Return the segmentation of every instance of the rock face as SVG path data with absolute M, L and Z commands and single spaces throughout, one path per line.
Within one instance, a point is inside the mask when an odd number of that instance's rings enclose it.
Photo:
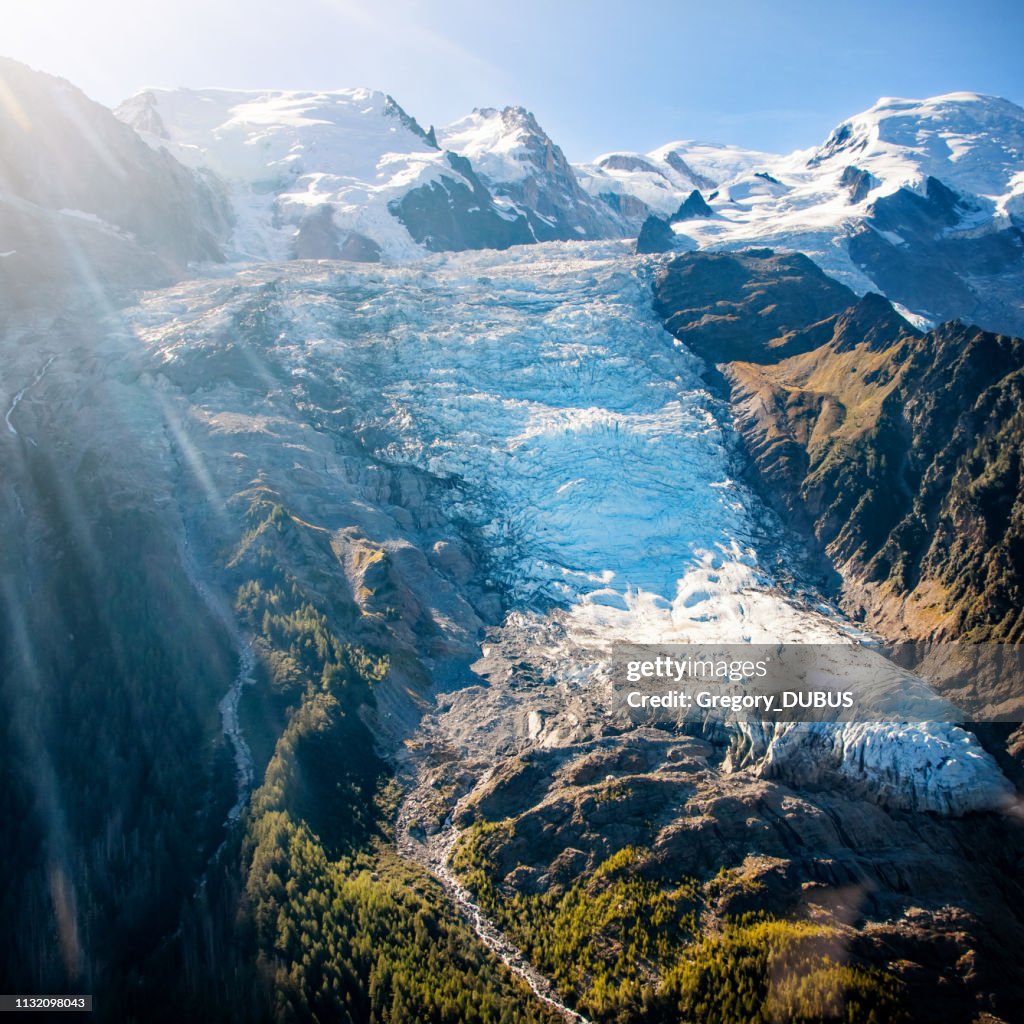
M 189 261 L 222 260 L 221 243 L 228 233 L 228 209 L 214 182 L 183 167 L 166 152 L 154 152 L 132 131 L 70 84 L 7 59 L 0 59 L 0 85 L 7 99 L 0 107 L 0 249 L 5 252 L 2 267 L 8 286 L 6 297 L 29 301 L 36 290 L 50 288 L 56 283 L 90 282 L 122 289 L 133 285 L 165 283 L 181 275 Z
M 844 577 L 845 603 L 887 634 L 1020 640 L 1022 633 L 1021 531 L 1024 520 L 1024 487 L 1017 453 L 1024 438 L 1019 404 L 1024 373 L 1024 342 L 953 322 L 923 335 L 901 318 L 881 296 L 869 295 L 840 312 L 829 312 L 850 297 L 811 266 L 782 258 L 687 255 L 672 262 L 656 285 L 656 302 L 674 333 L 710 361 L 730 363 L 724 369 L 742 436 L 760 474 L 783 513 L 807 525 Z M 793 306 L 792 295 L 817 296 L 819 301 Z
M 806 438 L 807 465 L 798 490 L 819 537 L 851 580 L 849 597 L 882 623 L 896 605 L 896 619 L 913 635 L 1018 640 L 1022 637 L 1020 553 L 1024 491 L 1016 453 L 1023 441 L 1020 414 L 1024 343 L 953 323 L 922 336 L 905 329 L 888 349 L 874 351 L 867 345 L 822 354 L 817 369 L 795 361 L 761 377 L 771 397 L 756 384 L 757 371 L 735 368 L 736 398 L 748 414 L 757 406 L 792 410 L 781 415 L 780 432 L 789 439 Z M 751 440 L 762 432 L 753 414 L 744 427 Z
M 336 226 L 333 209 L 327 203 L 310 211 L 298 225 L 294 238 L 290 255 L 296 259 L 338 259 L 364 263 L 380 263 L 382 256 L 381 247 L 371 239 L 355 231 L 342 231 Z
M 528 217 L 522 213 L 499 209 L 467 159 L 450 152 L 446 155 L 450 165 L 458 176 L 442 175 L 439 180 L 412 190 L 390 204 L 389 209 L 408 230 L 413 239 L 431 251 L 460 251 L 468 249 L 506 249 L 513 245 L 530 243 L 535 240 Z
M 670 219 L 671 224 L 693 219 L 713 217 L 713 211 L 704 200 L 699 191 L 694 189 Z
M 641 254 L 651 254 L 671 251 L 675 246 L 675 236 L 668 221 L 652 214 L 644 221 L 636 242 L 636 253 Z
M 333 212 L 329 206 L 324 205 L 313 210 L 300 224 L 295 236 L 292 253 L 293 257 L 298 259 L 313 258 L 336 259 L 340 256 L 340 235 L 333 221 Z
M 873 202 L 863 225 L 849 237 L 849 255 L 887 296 L 911 310 L 924 311 L 932 321 L 959 319 L 996 325 L 1024 334 L 1024 322 L 1019 299 L 1024 278 L 1024 231 L 1012 216 L 1004 226 L 989 221 L 982 201 L 953 190 L 931 175 L 924 181 L 922 194 L 904 187 Z
M 849 193 L 849 201 L 853 204 L 859 203 L 865 199 L 872 190 L 881 183 L 870 173 L 852 165 L 848 165 L 843 171 L 839 181 L 840 186 L 847 189 Z

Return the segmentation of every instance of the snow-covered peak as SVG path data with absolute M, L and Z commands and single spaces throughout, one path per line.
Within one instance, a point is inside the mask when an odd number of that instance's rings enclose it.
M 1017 235 L 1024 220 L 1024 110 L 1009 101 L 967 92 L 921 100 L 884 97 L 868 109 L 841 122 L 819 146 L 782 155 L 685 139 L 667 143 L 647 153 L 611 152 L 574 168 L 531 112 L 520 106 L 480 108 L 437 132 L 423 128 L 386 94 L 364 89 L 313 92 L 196 90 L 150 90 L 123 104 L 117 114 L 140 131 L 152 146 L 166 148 L 188 166 L 210 170 L 228 183 L 237 216 L 232 252 L 241 258 L 331 257 L 413 259 L 430 250 L 509 246 L 534 241 L 610 238 L 635 235 L 651 214 L 673 221 L 679 247 L 734 248 L 755 245 L 806 253 L 858 293 L 877 289 L 925 320 L 987 315 L 972 291 L 922 268 L 945 266 L 956 246 L 964 277 L 1009 273 L 992 308 L 1012 308 L 1024 272 Z M 1001 330 L 1017 330 L 1021 321 L 1001 316 L 986 323 Z
M 1024 109 L 1006 99 L 962 91 L 922 100 L 884 97 L 867 110 L 841 122 L 820 146 L 783 156 L 738 147 L 687 140 L 671 142 L 645 154 L 620 152 L 601 155 L 593 163 L 575 167 L 585 190 L 620 210 L 628 209 L 636 225 L 650 212 L 669 217 L 694 188 L 711 200 L 717 221 L 706 228 L 689 224 L 680 229 L 697 245 L 735 239 L 748 244 L 764 238 L 787 248 L 824 228 L 841 234 L 876 201 L 905 187 L 924 195 L 929 178 L 936 178 L 956 193 L 979 200 L 979 216 L 1024 214 Z M 854 286 L 867 287 L 840 256 L 829 264 Z M 833 244 L 812 244 L 812 252 L 836 257 Z
M 470 160 L 480 177 L 496 195 L 504 197 L 525 213 L 537 240 L 614 237 L 627 232 L 620 218 L 603 203 L 594 201 L 581 186 L 574 171 L 561 150 L 548 135 L 531 112 L 520 106 L 501 108 L 479 108 L 436 133 L 440 145 Z
M 715 187 L 745 172 L 765 170 L 779 159 L 779 155 L 744 148 L 739 146 L 688 140 L 670 142 L 650 152 L 649 157 L 653 160 L 667 165 L 677 170 L 682 166 L 698 177 L 700 187 Z
M 652 212 L 662 216 L 671 216 L 694 190 L 707 194 L 743 173 L 772 166 L 780 157 L 738 147 L 691 141 L 675 141 L 647 153 L 615 152 L 601 155 L 590 164 L 576 166 L 575 170 L 584 188 L 593 196 L 599 197 L 622 212 L 636 226 Z
M 903 184 L 916 184 L 932 176 L 961 191 L 992 197 L 1004 194 L 1012 177 L 1024 167 L 1024 109 L 1007 100 L 975 93 L 958 92 L 922 100 L 885 97 L 876 102 L 871 108 L 840 123 L 810 158 L 809 165 L 826 169 L 854 164 L 872 173 L 892 190 Z
M 415 188 L 439 183 L 443 179 L 463 181 L 432 137 L 387 94 L 363 88 L 330 91 L 149 90 L 123 103 L 115 113 L 138 130 L 151 145 L 166 148 L 185 164 L 213 172 L 228 184 L 236 209 L 235 256 L 260 259 L 343 252 L 348 241 L 362 254 L 379 251 L 395 259 L 415 257 L 423 252 L 388 209 Z
M 507 182 L 520 181 L 547 165 L 549 151 L 556 148 L 532 114 L 521 106 L 510 106 L 500 110 L 493 108 L 476 108 L 468 115 L 438 131 L 438 141 L 442 146 L 470 159 L 477 171 L 489 180 Z
M 138 130 L 161 138 L 185 162 L 209 168 L 227 179 L 254 182 L 277 176 L 285 179 L 312 171 L 363 178 L 373 176 L 382 157 L 388 153 L 429 153 L 437 151 L 419 125 L 390 97 L 379 91 L 356 88 L 325 92 L 285 91 L 240 91 L 213 89 L 149 90 L 123 103 L 115 113 Z
M 753 245 L 806 253 L 831 274 L 858 292 L 881 291 L 927 322 L 963 315 L 998 330 L 1019 330 L 1019 282 L 1024 279 L 1019 232 L 1024 216 L 1024 110 L 1010 101 L 974 93 L 953 93 L 922 100 L 887 97 L 839 124 L 819 146 L 781 156 L 691 142 L 675 142 L 631 161 L 620 155 L 579 170 L 586 189 L 623 209 L 633 202 L 664 217 L 673 213 L 695 174 L 715 183 L 696 215 L 673 225 L 681 248 L 743 248 Z M 988 301 L 964 279 L 979 275 L 1000 275 L 1000 284 L 985 286 L 1003 294 Z M 685 172 L 674 180 L 665 166 L 670 161 Z

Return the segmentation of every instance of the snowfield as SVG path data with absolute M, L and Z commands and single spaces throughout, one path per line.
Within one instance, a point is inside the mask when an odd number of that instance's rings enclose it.
M 646 154 L 620 152 L 605 154 L 586 164 L 575 165 L 574 169 L 583 187 L 594 196 L 634 196 L 660 216 L 671 216 L 695 188 L 707 196 L 720 184 L 774 163 L 778 155 L 743 149 L 736 146 L 689 141 L 677 141 L 662 146 Z

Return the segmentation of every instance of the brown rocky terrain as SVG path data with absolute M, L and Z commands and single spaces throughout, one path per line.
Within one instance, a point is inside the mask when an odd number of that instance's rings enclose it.
M 711 365 L 742 359 L 755 359 L 768 353 L 773 361 L 815 348 L 824 342 L 835 317 L 855 302 L 853 291 L 824 274 L 811 259 L 799 253 L 777 254 L 764 248 L 739 254 L 725 253 L 688 254 L 674 259 L 657 275 L 654 296 L 655 311 L 661 316 L 667 329 Z
M 841 576 L 843 607 L 889 638 L 1020 640 L 1022 625 L 1022 505 L 1020 392 L 1024 367 L 1024 343 L 954 322 L 923 335 L 902 319 L 882 297 L 870 294 L 855 303 L 798 257 L 752 254 L 681 256 L 668 265 L 656 284 L 656 303 L 672 332 L 725 374 L 737 425 L 759 477 L 776 506 L 811 532 Z
M 715 933 L 730 920 L 749 913 L 825 924 L 837 931 L 833 955 L 843 962 L 877 966 L 896 979 L 915 1019 L 972 1020 L 982 1008 L 1014 1020 L 1024 994 L 1018 974 L 1004 975 L 1008 963 L 1003 952 L 1022 941 L 1024 924 L 1005 907 L 1020 904 L 1022 894 L 1012 877 L 1024 851 L 1018 840 L 992 857 L 978 856 L 985 843 L 1003 843 L 1005 833 L 996 818 L 949 820 L 890 811 L 831 791 L 797 791 L 771 780 L 723 770 L 722 751 L 706 741 L 641 729 L 619 737 L 607 737 L 565 748 L 531 751 L 503 764 L 459 806 L 455 824 L 470 829 L 462 845 L 486 861 L 489 874 L 505 895 L 550 900 L 569 893 L 583 878 L 593 899 L 606 888 L 600 867 L 621 849 L 636 850 L 630 875 L 669 890 L 689 882 L 691 906 L 705 932 Z M 1006 996 L 981 1007 L 977 993 L 999 987 Z M 620 942 L 612 925 L 594 941 Z

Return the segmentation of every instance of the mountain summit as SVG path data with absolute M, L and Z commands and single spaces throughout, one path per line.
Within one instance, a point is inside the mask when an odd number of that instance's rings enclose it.
M 1022 334 L 1024 321 L 1019 302 L 1024 280 L 1024 110 L 1008 100 L 971 93 L 955 93 L 924 100 L 886 98 L 838 125 L 818 147 L 785 155 L 733 153 L 711 146 L 697 152 L 678 143 L 630 163 L 622 154 L 604 158 L 584 173 L 585 187 L 621 209 L 625 201 L 646 204 L 664 216 L 671 213 L 697 172 L 715 185 L 705 196 L 711 213 L 676 225 L 679 248 L 742 248 L 753 245 L 803 252 L 859 294 L 873 290 L 885 293 L 921 324 L 963 317 L 992 329 Z M 675 180 L 663 164 L 675 156 L 687 175 Z
M 494 108 L 481 108 L 441 130 L 438 138 L 444 146 L 468 158 L 495 194 L 506 198 L 527 215 L 535 240 L 540 241 L 618 237 L 627 233 L 618 217 L 604 204 L 595 200 L 581 187 L 574 171 L 561 150 L 540 126 L 534 115 L 521 106 L 509 106 L 500 111 Z

